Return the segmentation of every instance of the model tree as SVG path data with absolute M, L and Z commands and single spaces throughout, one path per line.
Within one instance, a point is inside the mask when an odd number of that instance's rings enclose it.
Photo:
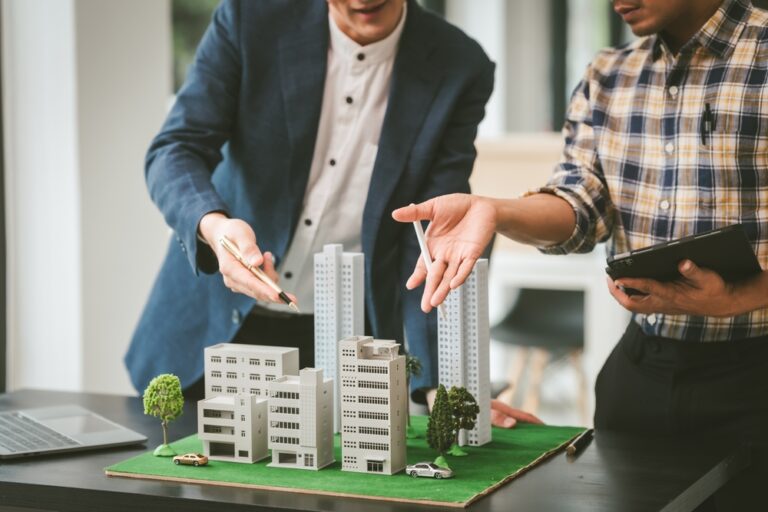
M 154 452 L 154 456 L 172 456 L 176 454 L 168 443 L 167 428 L 169 423 L 182 414 L 184 401 L 179 378 L 171 374 L 162 374 L 151 380 L 143 395 L 144 414 L 160 418 L 163 432 L 163 444 L 157 447 Z
M 406 388 L 410 391 L 410 381 L 412 376 L 416 377 L 420 375 L 422 371 L 422 364 L 418 357 L 406 354 Z M 407 421 L 406 438 L 415 438 L 419 437 L 414 428 L 412 427 L 411 422 L 410 409 L 407 416 Z
M 459 446 L 459 437 L 462 430 L 470 430 L 474 428 L 476 423 L 479 408 L 474 397 L 463 387 L 452 386 L 448 393 L 448 402 L 450 407 L 453 423 L 454 441 L 448 453 L 455 456 L 464 456 L 469 455 Z
M 447 468 L 449 467 L 445 458 L 445 453 L 451 446 L 454 439 L 453 420 L 448 399 L 448 395 L 444 385 L 440 384 L 438 388 L 427 426 L 427 441 L 428 445 L 439 453 L 438 457 L 433 461 L 436 465 Z

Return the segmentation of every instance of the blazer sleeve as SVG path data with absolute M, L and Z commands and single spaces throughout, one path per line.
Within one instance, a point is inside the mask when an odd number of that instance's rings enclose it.
M 421 202 L 445 194 L 470 191 L 469 180 L 476 156 L 474 143 L 479 124 L 485 115 L 485 106 L 493 90 L 495 64 L 486 59 L 485 65 L 461 96 L 441 138 L 441 142 L 426 182 L 418 194 L 416 202 Z M 424 403 L 424 390 L 437 386 L 437 319 L 435 309 L 426 316 L 420 309 L 423 286 L 415 290 L 406 291 L 402 302 L 405 331 L 410 353 L 420 359 L 423 368 L 420 376 L 413 377 L 411 381 L 412 396 L 415 401 Z M 405 284 L 421 254 L 412 229 L 403 229 L 401 258 L 400 289 L 405 290 Z
M 217 269 L 217 263 L 213 252 L 197 238 L 198 223 L 205 214 L 215 211 L 227 212 L 227 208 L 211 182 L 213 171 L 222 159 L 222 147 L 230 137 L 235 120 L 241 76 L 241 55 L 238 47 L 239 35 L 239 9 L 236 0 L 226 0 L 217 8 L 197 50 L 194 63 L 159 134 L 153 140 L 146 156 L 145 176 L 150 195 L 173 231 L 195 274 L 200 270 L 211 273 Z

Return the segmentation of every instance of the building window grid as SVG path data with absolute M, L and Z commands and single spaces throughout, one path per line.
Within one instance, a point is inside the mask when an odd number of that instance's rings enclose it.
M 237 394 L 237 387 L 229 386 L 226 389 L 227 394 Z
M 249 364 L 252 365 L 256 366 L 260 365 L 260 359 L 254 358 L 250 358 L 249 360 Z
M 383 405 L 388 405 L 388 397 L 382 397 L 362 396 L 358 396 L 358 403 L 370 404 Z
M 276 360 L 266 359 L 264 365 L 265 363 L 265 366 L 275 367 L 276 365 Z
M 271 421 L 270 424 L 273 428 L 280 428 L 298 430 L 300 427 L 298 422 L 275 421 Z
M 211 356 L 210 360 L 212 364 L 213 363 L 221 363 L 222 359 L 221 360 L 221 356 Z
M 389 389 L 388 382 L 384 381 L 358 381 L 358 387 L 368 389 Z
M 273 390 L 270 396 L 274 398 L 283 399 L 299 399 L 299 392 L 282 391 L 278 390 Z
M 368 450 L 385 451 L 389 450 L 389 443 L 376 443 L 372 442 L 360 441 L 359 446 L 360 449 Z
M 299 414 L 299 407 L 274 406 L 274 405 L 270 407 L 270 411 L 274 413 L 283 414 Z
M 358 415 L 360 419 L 369 419 L 387 421 L 389 420 L 389 413 L 383 412 L 363 411 L 359 411 Z
M 374 427 L 360 426 L 359 429 L 359 433 L 362 434 L 374 435 L 387 436 L 389 435 L 389 429 L 387 428 Z
M 229 364 L 236 364 L 237 362 L 237 358 L 235 357 L 226 357 L 226 363 Z
M 211 386 L 211 391 L 214 393 L 218 393 L 222 392 L 222 387 L 218 385 L 215 385 Z
M 226 378 L 229 379 L 236 379 L 237 377 L 237 373 L 235 372 L 227 372 L 226 374 Z
M 211 377 L 214 378 L 220 378 L 222 375 L 221 371 L 219 371 L 213 370 L 215 371 L 211 371 Z
M 299 439 L 294 437 L 282 436 L 271 436 L 270 441 L 274 443 L 284 444 L 288 444 L 299 445 Z

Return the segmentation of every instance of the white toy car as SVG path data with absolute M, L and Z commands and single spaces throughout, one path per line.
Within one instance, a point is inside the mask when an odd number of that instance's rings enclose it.
M 405 471 L 407 475 L 414 477 L 429 477 L 437 479 L 450 478 L 454 475 L 451 469 L 441 467 L 429 462 L 419 462 L 419 463 L 407 466 Z

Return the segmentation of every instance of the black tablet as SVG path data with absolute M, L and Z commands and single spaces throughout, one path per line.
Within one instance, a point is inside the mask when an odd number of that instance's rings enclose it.
M 606 271 L 613 280 L 626 277 L 648 278 L 664 282 L 676 280 L 682 277 L 677 268 L 679 264 L 685 258 L 693 261 L 696 265 L 717 272 L 726 282 L 735 282 L 752 276 L 762 271 L 742 224 L 737 224 L 697 234 L 609 257 L 607 261 Z M 639 293 L 634 290 L 625 290 L 629 295 Z

